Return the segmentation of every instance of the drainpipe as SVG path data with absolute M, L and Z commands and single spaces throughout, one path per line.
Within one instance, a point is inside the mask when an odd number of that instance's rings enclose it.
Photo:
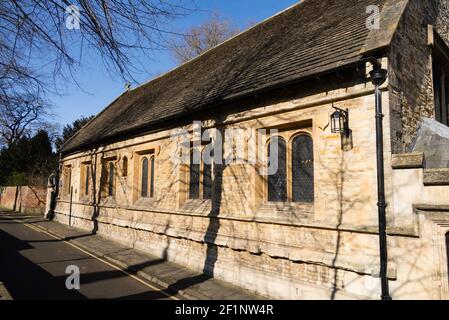
M 388 256 L 387 251 L 386 217 L 386 210 L 387 205 L 385 199 L 385 188 L 384 165 L 383 134 L 383 118 L 384 116 L 382 112 L 382 95 L 380 87 L 387 79 L 387 70 L 383 69 L 381 65 L 377 60 L 371 61 L 373 69 L 370 73 L 372 83 L 375 85 L 376 132 L 377 173 L 378 201 L 377 205 L 378 207 L 379 244 L 380 254 L 380 267 L 381 289 L 381 300 L 391 300 L 391 297 L 389 293 L 389 287 L 387 273 Z

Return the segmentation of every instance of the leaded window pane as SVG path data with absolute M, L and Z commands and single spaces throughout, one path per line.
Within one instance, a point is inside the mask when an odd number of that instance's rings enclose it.
M 196 150 L 192 150 L 190 154 L 190 160 L 189 181 L 189 198 L 192 199 L 197 199 L 199 198 L 200 176 L 200 169 L 199 158 Z
M 113 196 L 114 194 L 114 167 L 113 163 L 110 163 L 109 166 L 108 183 L 108 194 L 109 196 Z
M 66 193 L 69 194 L 71 193 L 71 167 L 68 167 L 67 174 L 67 180 Z
M 294 138 L 292 142 L 292 200 L 295 202 L 314 202 L 314 174 L 313 151 L 313 142 L 311 137 L 303 134 Z
M 212 184 L 211 173 L 212 167 L 210 163 L 205 163 L 207 162 L 211 162 L 211 160 L 209 161 L 205 161 L 203 164 L 203 199 L 211 199 L 212 197 Z
M 150 168 L 151 172 L 150 181 L 150 197 L 153 197 L 154 195 L 154 184 L 155 166 L 155 159 L 153 156 L 150 161 Z
M 141 197 L 147 197 L 148 195 L 148 160 L 149 159 L 145 158 L 142 160 L 141 177 Z
M 86 166 L 85 169 L 86 167 L 85 182 L 85 195 L 88 195 L 89 193 L 89 188 L 90 172 L 90 166 Z
M 128 172 L 128 160 L 126 156 L 123 158 L 122 167 L 122 176 L 126 177 Z
M 287 201 L 287 174 L 286 151 L 286 145 L 285 140 L 281 137 L 274 137 L 268 145 L 268 156 L 269 166 L 273 166 L 273 161 L 277 161 L 277 169 L 275 173 L 268 176 L 268 201 L 275 202 L 283 202 Z M 277 155 L 271 151 L 271 143 L 277 143 Z

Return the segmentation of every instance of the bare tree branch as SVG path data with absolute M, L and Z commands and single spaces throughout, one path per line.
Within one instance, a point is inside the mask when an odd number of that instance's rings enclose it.
M 136 71 L 133 63 L 136 56 L 148 56 L 148 52 L 160 47 L 165 37 L 172 34 L 165 26 L 165 22 L 192 11 L 186 6 L 192 4 L 193 0 L 71 0 L 11 0 L 9 1 L 0 1 L 0 69 L 0 83 L 5 77 L 13 78 L 16 70 L 27 70 L 34 71 L 35 76 L 42 66 L 53 65 L 53 78 L 57 80 L 60 75 L 72 75 L 72 69 L 81 64 L 83 47 L 87 45 L 91 51 L 101 58 L 110 71 L 117 73 L 126 81 L 135 81 L 133 75 Z M 80 30 L 69 30 L 66 26 L 66 20 L 71 17 L 65 12 L 69 5 L 74 5 L 80 10 L 79 14 Z M 44 79 L 40 79 L 43 84 L 47 84 Z M 9 65 L 16 66 L 10 69 Z
M 44 126 L 43 117 L 50 110 L 45 98 L 49 91 L 57 92 L 58 84 L 64 82 L 68 79 L 78 84 L 75 76 L 77 68 L 87 56 L 83 56 L 83 51 L 87 49 L 89 58 L 93 55 L 100 58 L 109 72 L 119 75 L 125 82 L 135 82 L 134 76 L 138 70 L 135 65 L 142 65 L 136 57 L 148 57 L 153 50 L 161 48 L 166 37 L 174 35 L 166 27 L 166 22 L 193 11 L 187 6 L 193 6 L 193 0 L 18 0 L 0 1 L 0 135 L 1 143 L 11 144 L 31 130 L 38 123 Z M 69 15 L 65 10 L 72 5 L 79 9 L 79 30 L 66 28 L 67 19 L 78 17 Z
M 49 115 L 49 105 L 38 96 L 28 95 L 23 95 L 16 97 L 10 97 L 6 100 L 0 98 L 0 145 L 5 145 L 10 146 L 16 143 L 20 139 L 29 133 L 33 133 L 44 126 L 46 117 Z

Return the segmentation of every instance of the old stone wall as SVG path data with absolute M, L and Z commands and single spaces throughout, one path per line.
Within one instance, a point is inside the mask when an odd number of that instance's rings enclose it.
M 170 131 L 164 131 L 126 140 L 64 158 L 63 165 L 72 167 L 72 194 L 62 193 L 58 202 L 56 219 L 113 238 L 181 264 L 271 297 L 291 299 L 376 298 L 378 294 L 378 253 L 375 157 L 374 89 L 370 83 L 361 82 L 336 89 L 276 102 L 266 102 L 257 108 L 219 116 L 221 128 L 278 128 L 288 142 L 297 133 L 306 133 L 313 136 L 314 150 L 315 199 L 313 204 L 267 203 L 266 178 L 258 174 L 257 166 L 248 162 L 226 165 L 214 183 L 219 185 L 219 191 L 214 193 L 212 200 L 187 200 L 187 175 L 186 168 L 171 161 L 170 156 L 175 144 L 170 139 Z M 338 107 L 349 108 L 355 148 L 343 154 L 339 135 L 331 133 L 328 124 L 333 102 Z M 155 155 L 155 195 L 153 199 L 139 198 L 140 159 L 149 152 Z M 101 165 L 106 161 L 115 161 L 117 168 L 115 197 L 105 197 L 100 189 Z M 96 185 L 95 194 L 83 195 L 83 166 L 90 162 L 95 169 Z M 387 198 L 391 200 L 391 162 L 389 145 L 385 145 L 386 161 Z M 126 156 L 129 164 L 127 175 L 123 177 L 121 165 Z M 389 98 L 384 86 L 383 105 L 388 109 Z M 202 123 L 213 128 L 217 126 L 216 118 Z M 396 278 L 394 263 L 391 264 L 390 279 Z M 389 135 L 388 113 L 385 128 L 385 140 Z M 409 232 L 398 227 L 391 232 Z M 224 154 L 232 152 L 225 147 Z
M 281 90 L 282 99 L 266 96 L 215 111 L 213 116 L 202 120 L 204 128 L 223 130 L 229 128 L 278 129 L 288 142 L 299 132 L 313 137 L 315 200 L 311 204 L 271 203 L 267 201 L 267 178 L 257 173 L 261 163 L 252 164 L 247 161 L 214 169 L 215 178 L 212 200 L 188 200 L 188 174 L 186 166 L 172 162 L 170 157 L 177 144 L 170 139 L 170 129 L 128 139 L 64 157 L 62 167 L 70 169 L 70 186 L 62 186 L 56 209 L 56 220 L 103 235 L 267 296 L 288 299 L 378 298 L 380 293 L 377 221 L 377 189 L 374 102 L 374 89 L 364 75 L 356 81 L 347 81 L 342 73 L 326 87 L 323 80 L 310 86 L 300 85 L 292 93 L 286 89 Z M 433 245 L 445 230 L 444 213 L 449 200 L 447 186 L 426 185 L 426 173 L 420 164 L 393 166 L 392 155 L 408 149 L 422 116 L 433 117 L 433 101 L 430 50 L 427 46 L 427 23 L 433 23 L 442 35 L 447 34 L 446 14 L 436 10 L 447 8 L 447 1 L 412 1 L 408 5 L 388 56 L 383 62 L 390 75 L 388 82 L 382 88 L 385 113 L 384 127 L 388 239 L 390 258 L 388 272 L 393 298 L 415 298 L 430 299 L 447 297 L 438 290 L 445 273 L 432 265 L 442 265 L 445 254 L 435 254 Z M 337 107 L 349 109 L 354 148 L 347 152 L 341 152 L 339 135 L 330 133 L 329 116 L 332 111 L 332 103 Z M 152 199 L 140 198 L 140 169 L 142 157 L 155 156 L 155 193 Z M 116 163 L 114 196 L 110 198 L 102 185 L 105 180 L 104 164 Z M 84 188 L 86 167 L 92 168 L 92 190 L 87 195 Z M 243 144 L 246 149 L 256 137 L 251 136 Z M 267 143 L 268 137 L 255 141 L 255 145 Z M 128 165 L 125 176 L 123 165 L 126 157 Z M 224 153 L 232 153 L 233 147 L 225 148 Z M 421 211 L 417 209 L 421 202 L 425 206 Z M 427 21 L 421 18 L 425 10 Z M 431 205 L 438 205 L 432 212 Z M 405 158 L 420 158 L 413 155 Z
M 434 0 L 430 1 L 416 0 L 410 0 L 407 6 L 391 45 L 388 55 L 390 63 L 389 69 L 390 87 L 390 102 L 391 106 L 390 110 L 391 128 L 392 132 L 391 139 L 393 153 L 401 153 L 409 150 L 423 117 L 435 118 L 433 90 L 432 59 L 432 50 L 428 43 L 428 25 L 432 25 L 441 37 L 449 44 L 449 0 Z
M 449 169 L 424 169 L 425 158 L 423 153 L 406 154 L 394 155 L 392 163 L 394 168 L 393 173 L 394 188 L 392 204 L 395 215 L 391 225 L 403 225 L 415 230 L 414 236 L 390 238 L 390 260 L 395 261 L 399 281 L 390 282 L 391 290 L 395 296 L 413 299 L 449 299 L 448 263 L 446 237 L 449 231 Z
M 256 171 L 260 165 L 246 162 L 224 166 L 214 182 L 216 188 L 211 200 L 189 200 L 187 196 L 187 168 L 172 161 L 170 157 L 177 144 L 170 139 L 170 130 L 144 135 L 65 157 L 61 166 L 71 168 L 70 188 L 63 186 L 56 208 L 56 220 L 103 235 L 134 247 L 273 298 L 294 299 L 378 299 L 380 290 L 377 221 L 376 155 L 375 144 L 374 89 L 371 84 L 364 81 L 283 100 L 266 100 L 246 111 L 228 113 L 202 122 L 205 128 L 277 128 L 287 140 L 300 132 L 312 135 L 314 145 L 314 182 L 315 198 L 312 204 L 272 203 L 267 201 L 266 179 Z M 418 213 L 415 209 L 417 202 L 442 206 L 449 205 L 448 186 L 425 186 L 425 173 L 410 182 L 408 174 L 422 171 L 423 157 L 408 156 L 421 163 L 393 167 L 392 150 L 387 142 L 385 149 L 387 211 L 390 259 L 388 272 L 393 298 L 441 298 L 434 279 L 442 280 L 441 273 L 436 274 L 433 267 L 432 232 L 421 233 L 421 222 L 428 226 L 427 214 Z M 331 133 L 328 125 L 332 103 L 341 108 L 349 108 L 354 149 L 347 152 L 341 152 L 339 135 Z M 140 160 L 149 154 L 155 156 L 155 196 L 151 199 L 140 198 Z M 110 161 L 116 163 L 114 197 L 107 197 L 101 185 L 105 175 L 101 165 Z M 382 88 L 385 113 L 384 141 L 389 141 L 390 133 L 389 104 L 391 100 L 388 83 Z M 94 191 L 86 195 L 84 191 L 85 165 L 91 165 Z M 125 176 L 122 165 L 126 156 L 128 164 Z M 225 145 L 224 154 L 232 153 Z M 253 135 L 243 145 L 250 144 Z M 418 196 L 429 195 L 420 201 Z

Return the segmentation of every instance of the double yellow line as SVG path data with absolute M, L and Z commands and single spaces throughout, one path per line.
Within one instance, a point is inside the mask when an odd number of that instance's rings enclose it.
M 181 299 L 170 294 L 162 289 L 156 287 L 132 274 L 113 264 L 104 259 L 101 258 L 95 255 L 72 243 L 58 236 L 48 232 L 44 229 L 42 227 L 36 226 L 30 223 L 23 222 L 19 220 L 13 219 L 16 222 L 20 223 L 29 228 L 33 230 L 38 232 L 43 233 L 55 239 L 62 241 L 71 246 L 101 262 L 121 272 L 142 284 L 147 287 L 152 289 L 158 291 L 167 297 L 174 300 L 179 300 Z

